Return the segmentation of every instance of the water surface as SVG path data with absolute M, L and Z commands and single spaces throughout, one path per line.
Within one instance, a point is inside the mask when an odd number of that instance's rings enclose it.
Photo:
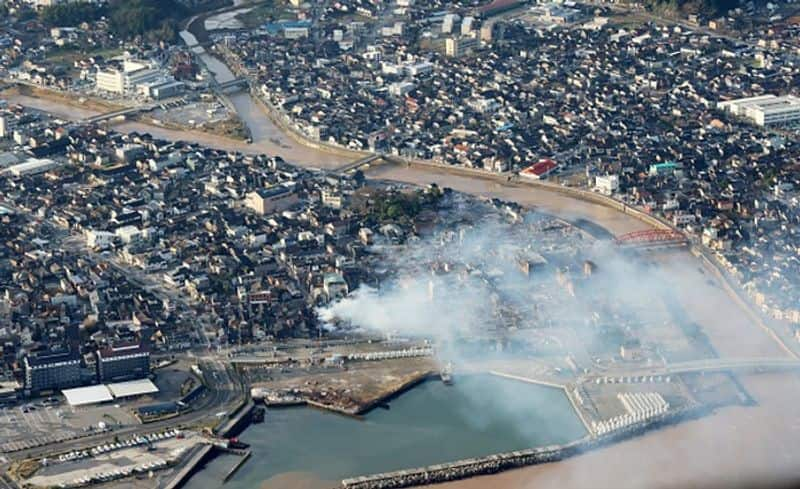
M 393 400 L 389 409 L 374 409 L 360 420 L 305 407 L 268 410 L 265 423 L 253 426 L 239 437 L 252 446 L 253 456 L 225 486 L 230 489 L 271 488 L 331 487 L 347 477 L 428 465 L 508 451 L 572 441 L 584 435 L 585 431 L 562 390 L 485 375 L 457 377 L 454 386 L 446 386 L 437 381 L 426 382 Z M 227 456 L 216 459 L 188 482 L 187 489 L 214 488 L 237 459 Z

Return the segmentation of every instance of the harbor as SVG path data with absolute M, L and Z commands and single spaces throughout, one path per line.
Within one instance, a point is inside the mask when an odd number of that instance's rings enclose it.
M 304 474 L 303 479 L 317 481 L 312 487 L 332 487 L 349 478 L 480 457 L 517 450 L 568 443 L 584 438 L 588 434 L 561 390 L 528 384 L 484 374 L 453 377 L 453 385 L 447 385 L 436 378 L 421 382 L 386 402 L 385 408 L 375 408 L 357 418 L 306 407 L 268 408 L 264 423 L 251 426 L 238 437 L 249 445 L 255 457 L 269 463 L 243 465 L 225 485 L 230 488 L 261 487 L 291 487 L 296 478 L 286 474 Z M 187 488 L 209 487 L 219 483 L 238 459 L 222 456 L 211 461 L 186 484 Z

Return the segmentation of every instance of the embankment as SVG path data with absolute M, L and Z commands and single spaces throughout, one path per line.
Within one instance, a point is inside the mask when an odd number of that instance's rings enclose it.
M 567 444 L 510 452 L 414 469 L 396 471 L 342 480 L 341 486 L 345 489 L 390 489 L 439 483 L 494 473 L 527 466 L 559 461 L 575 455 L 642 434 L 647 431 L 670 425 L 687 419 L 700 417 L 708 413 L 710 409 L 703 407 L 697 407 L 688 409 L 675 411 L 656 418 L 627 427 L 597 438 L 587 437 Z

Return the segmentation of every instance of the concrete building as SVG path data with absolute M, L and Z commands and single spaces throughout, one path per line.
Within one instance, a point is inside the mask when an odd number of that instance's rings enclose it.
M 300 200 L 299 199 L 293 186 L 281 185 L 276 185 L 271 187 L 254 191 L 247 194 L 244 201 L 245 206 L 262 215 L 287 209 Z
M 336 300 L 345 297 L 348 293 L 348 285 L 342 276 L 337 273 L 326 273 L 323 280 L 323 286 L 328 299 L 330 301 Z
M 96 352 L 96 358 L 97 378 L 99 382 L 112 382 L 142 378 L 148 376 L 150 371 L 149 358 L 150 360 L 150 352 L 139 343 L 122 345 L 104 348 Z
M 103 70 L 98 70 L 96 77 L 96 85 L 98 89 L 113 93 L 123 94 L 135 90 L 137 86 L 155 82 L 162 76 L 159 70 L 151 68 L 149 64 L 145 62 L 132 60 L 125 60 L 122 64 L 121 69 L 117 67 L 113 67 Z
M 183 92 L 185 87 L 183 82 L 177 81 L 170 77 L 162 78 L 149 82 L 138 84 L 137 91 L 145 97 L 155 100 L 159 100 L 176 96 Z
M 65 349 L 55 351 L 42 352 L 25 356 L 23 360 L 23 364 L 25 379 L 25 391 L 29 394 L 33 394 L 51 390 L 73 387 L 79 384 L 81 379 L 80 370 L 80 361 L 78 353 Z
M 16 177 L 28 175 L 34 175 L 44 173 L 59 166 L 58 162 L 48 159 L 29 158 L 27 161 L 8 167 L 5 171 Z
M 472 37 L 450 37 L 445 40 L 445 55 L 452 57 L 461 57 L 471 52 L 479 47 L 479 39 Z
M 717 103 L 718 108 L 737 116 L 749 119 L 759 126 L 773 126 L 786 125 L 797 122 L 800 118 L 800 98 L 792 95 L 781 96 L 765 95 L 721 102 Z
M 604 176 L 597 176 L 595 179 L 595 188 L 601 193 L 605 195 L 611 195 L 619 189 L 619 175 L 606 175 Z
M 114 69 L 108 70 L 99 70 L 96 74 L 96 87 L 101 90 L 109 92 L 122 94 L 125 90 L 125 79 L 124 74 L 121 70 Z

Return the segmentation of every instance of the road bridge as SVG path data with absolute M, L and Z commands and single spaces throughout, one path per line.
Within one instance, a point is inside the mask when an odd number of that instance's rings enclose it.
M 671 229 L 648 229 L 633 232 L 618 236 L 615 240 L 615 244 L 621 248 L 630 249 L 651 249 L 671 247 L 682 247 L 688 245 L 688 239 L 681 233 Z
M 152 110 L 152 106 L 149 105 L 145 106 L 141 106 L 126 108 L 115 111 L 97 115 L 83 120 L 84 123 L 97 123 L 113 119 L 117 117 L 125 117 L 147 111 Z
M 623 378 L 623 382 L 639 382 L 638 378 L 645 377 L 697 373 L 708 373 L 730 371 L 746 373 L 759 373 L 781 371 L 800 371 L 800 360 L 788 358 L 716 358 L 676 363 L 660 366 L 634 368 L 629 370 L 611 371 L 601 374 L 592 375 L 586 380 L 591 380 L 604 377 L 615 379 Z
M 380 154 L 371 154 L 340 167 L 335 170 L 338 173 L 346 173 L 357 169 L 362 166 L 367 165 L 377 160 L 384 158 L 384 155 Z
M 245 77 L 241 77 L 222 83 L 218 83 L 217 89 L 220 91 L 228 94 L 233 93 L 236 91 L 243 90 L 248 88 L 248 81 Z

